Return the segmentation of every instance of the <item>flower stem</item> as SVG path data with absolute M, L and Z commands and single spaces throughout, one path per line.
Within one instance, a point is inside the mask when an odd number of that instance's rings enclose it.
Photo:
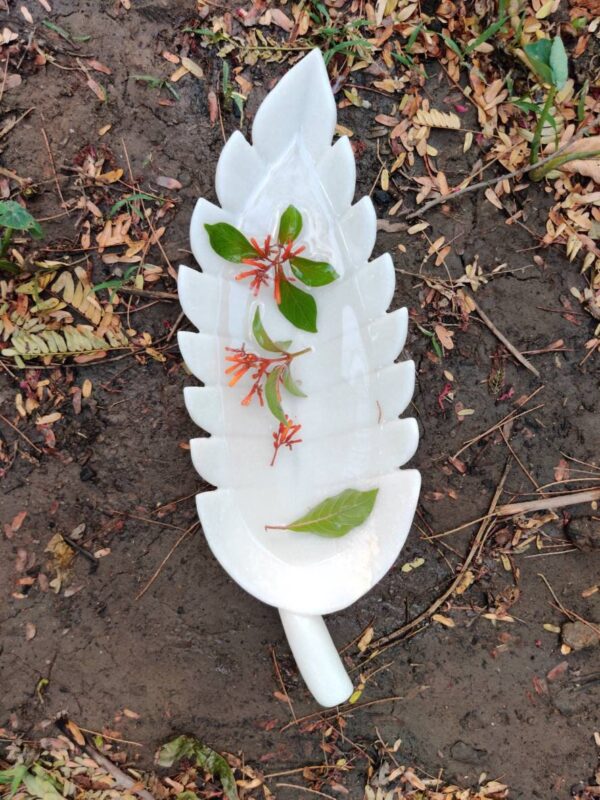
M 530 164 L 534 164 L 538 161 L 538 157 L 540 146 L 542 133 L 544 125 L 547 119 L 557 91 L 555 86 L 552 86 L 549 91 L 544 106 L 540 115 L 538 118 L 533 138 L 530 160 Z
M 303 350 L 288 354 L 291 360 L 292 359 L 298 357 L 308 352 L 312 351 L 313 348 L 309 346 L 309 347 L 304 348 Z

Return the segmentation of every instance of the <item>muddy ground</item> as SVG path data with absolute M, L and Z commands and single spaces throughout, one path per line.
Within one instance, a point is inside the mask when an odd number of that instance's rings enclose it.
M 195 520 L 194 493 L 206 489 L 192 469 L 185 442 L 198 434 L 184 410 L 182 388 L 191 383 L 173 346 L 165 363 L 131 358 L 65 369 L 77 385 L 89 377 L 94 391 L 77 416 L 67 404 L 55 430 L 56 452 L 42 455 L 0 422 L 1 437 L 18 452 L 0 487 L 2 523 L 29 512 L 17 534 L 0 540 L 0 725 L 39 736 L 55 713 L 65 708 L 84 728 L 114 730 L 143 746 L 131 750 L 148 766 L 155 746 L 173 733 L 192 732 L 217 749 L 238 752 L 265 772 L 279 772 L 322 761 L 322 730 L 281 729 L 291 718 L 272 665 L 273 648 L 297 717 L 317 711 L 296 673 L 275 611 L 243 593 L 216 564 L 199 531 L 184 538 L 144 596 L 135 599 L 180 536 Z M 377 637 L 391 632 L 426 608 L 447 587 L 477 526 L 432 543 L 422 538 L 485 515 L 507 460 L 512 462 L 502 502 L 535 491 L 497 432 L 463 453 L 465 475 L 448 466 L 447 457 L 511 411 L 515 400 L 543 386 L 534 402 L 542 407 L 513 423 L 509 444 L 539 486 L 551 482 L 562 453 L 596 464 L 600 447 L 598 355 L 580 365 L 595 322 L 574 303 L 571 317 L 556 312 L 581 280 L 560 247 L 539 248 L 548 199 L 542 187 L 528 187 L 514 196 L 525 212 L 521 225 L 506 226 L 506 215 L 473 193 L 452 207 L 429 214 L 431 240 L 442 234 L 456 243 L 446 265 L 456 279 L 477 255 L 485 273 L 506 264 L 475 296 L 494 323 L 522 351 L 539 350 L 562 338 L 562 350 L 530 356 L 542 378 L 505 357 L 505 400 L 490 394 L 488 378 L 499 342 L 474 314 L 466 327 L 458 317 L 445 316 L 456 346 L 441 360 L 433 358 L 429 340 L 413 324 L 405 353 L 416 361 L 418 378 L 413 408 L 423 437 L 413 464 L 423 472 L 420 512 L 398 564 L 368 596 L 328 621 L 337 644 L 344 646 L 372 622 Z M 582 599 L 581 592 L 598 581 L 600 558 L 591 535 L 573 546 L 561 513 L 543 529 L 558 548 L 511 555 L 520 572 L 517 601 L 509 609 L 513 622 L 495 622 L 481 614 L 515 598 L 515 580 L 497 555 L 503 533 L 491 539 L 470 591 L 441 611 L 454 619 L 455 628 L 434 624 L 376 658 L 367 668 L 386 666 L 368 681 L 359 703 L 380 702 L 345 714 L 344 735 L 336 745 L 355 759 L 355 770 L 344 778 L 352 798 L 360 797 L 366 762 L 354 745 L 369 752 L 377 736 L 390 743 L 401 737 L 401 760 L 466 785 L 476 784 L 481 772 L 510 785 L 513 798 L 564 798 L 596 769 L 599 695 L 598 647 L 561 655 L 559 634 L 542 626 L 565 622 L 539 574 L 543 574 L 563 604 L 588 619 L 600 621 L 600 592 Z M 180 100 L 169 107 L 158 105 L 159 92 L 129 78 L 134 73 L 167 75 L 160 51 L 170 49 L 193 10 L 193 2 L 133 3 L 131 10 L 80 0 L 54 0 L 51 19 L 74 34 L 92 34 L 83 49 L 111 67 L 106 104 L 96 100 L 77 72 L 30 67 L 21 87 L 4 95 L 3 111 L 36 108 L 2 143 L 1 165 L 44 183 L 29 209 L 40 219 L 61 213 L 41 128 L 46 129 L 61 177 L 84 145 L 99 145 L 98 128 L 113 124 L 102 141 L 123 165 L 125 143 L 135 176 L 151 185 L 158 174 L 173 176 L 183 184 L 162 243 L 171 262 L 194 264 L 188 252 L 188 224 L 195 200 L 201 195 L 214 201 L 214 170 L 223 141 L 219 125 L 210 124 L 206 92 L 217 85 L 221 65 L 208 51 L 195 55 L 206 77 L 180 85 Z M 420 236 L 380 232 L 375 253 L 392 252 L 399 273 L 394 308 L 406 304 L 421 325 L 431 321 L 422 281 L 404 273 L 447 274 L 424 259 L 429 244 Z M 90 551 L 111 549 L 94 567 L 78 554 L 67 583 L 76 593 L 44 591 L 36 584 L 20 598 L 16 578 L 45 569 L 47 543 L 56 532 L 69 533 L 85 522 L 81 543 Z M 389 101 L 373 95 L 373 109 L 341 109 L 340 120 L 361 144 L 357 198 L 370 191 L 379 168 L 373 118 Z M 442 149 L 440 165 L 454 184 L 467 174 L 477 154 L 462 155 L 462 142 L 442 131 L 432 138 Z M 162 302 L 134 313 L 133 324 L 159 338 L 180 315 L 177 303 Z M 249 70 L 253 84 L 244 131 L 269 85 L 286 67 L 260 64 Z M 1 413 L 15 422 L 14 398 L 19 382 L 4 371 L 0 380 Z M 455 399 L 474 412 L 460 420 L 450 403 L 442 411 L 437 399 L 447 380 L 444 369 L 454 376 Z M 74 215 L 44 223 L 49 243 L 73 241 Z M 453 91 L 442 75 L 429 83 L 429 95 L 443 104 Z M 396 198 L 395 189 L 373 196 L 380 217 Z M 44 443 L 32 420 L 18 425 L 39 448 Z M 300 797 L 300 789 L 276 788 L 276 778 L 269 785 L 281 799 Z M 227 136 L 240 124 L 233 110 L 223 113 Z M 546 681 L 548 672 L 566 659 L 569 668 L 555 681 Z M 426 563 L 408 574 L 400 566 L 420 555 Z M 13 31 L 27 27 L 16 9 L 9 16 Z M 95 279 L 108 277 L 110 268 L 94 260 Z M 355 646 L 346 652 L 352 665 L 361 663 Z M 570 509 L 575 517 L 593 514 L 586 506 Z M 177 500 L 170 512 L 155 514 L 156 507 Z M 121 718 L 123 707 L 137 712 L 139 719 Z M 409 185 L 397 182 L 411 205 Z

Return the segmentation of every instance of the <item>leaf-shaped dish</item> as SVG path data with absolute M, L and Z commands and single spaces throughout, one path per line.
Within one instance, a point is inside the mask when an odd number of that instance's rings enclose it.
M 336 122 L 336 107 L 321 53 L 315 49 L 284 76 L 260 106 L 253 125 L 252 146 L 236 131 L 226 143 L 217 166 L 216 187 L 220 208 L 200 198 L 191 221 L 191 245 L 203 273 L 181 266 L 179 273 L 179 296 L 184 311 L 200 333 L 180 332 L 178 341 L 187 366 L 205 386 L 184 390 L 190 417 L 212 437 L 191 440 L 194 468 L 218 490 L 197 495 L 197 507 L 206 539 L 223 568 L 248 592 L 279 610 L 293 653 L 307 684 L 320 704 L 333 706 L 348 698 L 353 688 L 320 615 L 346 608 L 376 584 L 394 563 L 409 532 L 421 483 L 418 471 L 398 469 L 415 453 L 419 433 L 415 419 L 397 419 L 410 401 L 414 386 L 414 363 L 394 363 L 403 346 L 407 331 L 407 309 L 386 313 L 394 292 L 396 274 L 389 254 L 368 262 L 376 237 L 376 214 L 368 196 L 351 206 L 355 185 L 355 162 L 349 140 L 344 136 L 331 146 Z M 328 285 L 306 290 L 318 300 L 317 334 L 296 329 L 282 315 L 270 291 L 252 295 L 246 282 L 235 279 L 240 265 L 224 260 L 212 248 L 205 225 L 226 222 L 261 241 L 269 234 L 275 238 L 280 217 L 290 203 L 302 213 L 303 229 L 297 241 L 334 266 L 339 278 Z M 293 340 L 293 350 L 311 349 L 294 364 L 294 377 L 307 397 L 285 396 L 286 413 L 302 423 L 302 444 L 281 452 L 274 466 L 270 466 L 277 423 L 259 404 L 241 405 L 242 391 L 228 385 L 226 350 L 252 343 L 252 324 L 257 308 L 273 341 Z M 320 502 L 349 488 L 360 490 L 378 489 L 376 504 L 367 520 L 341 538 L 325 538 L 314 534 L 264 529 L 269 525 L 284 525 L 301 517 Z

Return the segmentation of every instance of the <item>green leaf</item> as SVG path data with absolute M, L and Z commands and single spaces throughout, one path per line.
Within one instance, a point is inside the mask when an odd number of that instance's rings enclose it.
M 11 274 L 19 274 L 21 271 L 19 267 L 8 259 L 0 258 L 0 270 L 4 271 Z
M 214 224 L 205 224 L 205 228 L 208 234 L 211 246 L 215 252 L 223 258 L 234 263 L 240 263 L 246 258 L 256 258 L 258 254 L 251 244 L 241 232 L 233 226 L 227 223 L 218 223 Z
M 9 201 L 0 201 L 0 226 L 14 230 L 27 231 L 35 238 L 40 238 L 44 235 L 41 227 L 28 211 L 15 201 L 7 200 Z
M 404 48 L 407 53 L 410 53 L 424 25 L 423 20 L 415 26 L 408 39 Z
M 287 420 L 281 404 L 279 381 L 285 368 L 283 365 L 275 368 L 269 373 L 265 383 L 265 398 L 269 409 L 274 416 L 283 424 L 287 424 Z
M 69 33 L 69 32 L 60 26 L 50 21 L 51 20 L 44 19 L 42 21 L 42 25 L 56 33 L 68 42 L 73 42 L 73 37 Z
M 542 112 L 542 106 L 533 102 L 519 99 L 517 100 L 512 100 L 512 104 L 518 108 L 526 112 L 532 112 L 538 115 Z
M 550 54 L 552 47 L 552 43 L 550 39 L 542 39 L 537 42 L 525 45 L 523 48 L 532 69 L 543 82 L 553 84 L 553 74 L 550 65 Z
M 22 781 L 26 788 L 29 795 L 39 800 L 64 800 L 63 795 L 58 792 L 51 779 L 40 766 L 35 775 L 30 772 L 26 772 L 23 777 Z
M 257 307 L 252 324 L 252 330 L 254 338 L 261 348 L 270 352 L 276 352 L 281 353 L 285 352 L 285 346 L 289 346 L 290 342 L 276 342 L 271 339 L 264 328 L 260 315 L 260 311 Z
M 267 526 L 268 529 L 282 529 L 297 532 L 308 532 L 331 538 L 341 537 L 364 522 L 371 513 L 379 490 L 360 491 L 348 488 L 337 495 L 326 499 L 313 508 L 306 514 L 288 525 L 282 526 Z
M 296 257 L 291 259 L 290 263 L 293 274 L 306 285 L 314 287 L 323 286 L 328 284 L 340 277 L 331 264 L 324 262 L 319 262 L 300 257 Z
M 463 55 L 461 50 L 458 44 L 449 36 L 445 34 L 441 33 L 440 35 L 445 43 L 452 51 L 458 55 L 461 60 L 463 59 Z
M 558 90 L 563 88 L 568 78 L 568 57 L 562 40 L 560 36 L 556 36 L 552 43 L 549 59 L 549 64 L 551 68 L 554 84 Z
M 156 199 L 156 198 L 143 192 L 135 192 L 115 202 L 108 212 L 108 217 L 113 217 L 119 209 L 126 205 L 131 204 L 137 200 L 143 200 L 152 201 Z
M 579 93 L 577 105 L 577 117 L 579 122 L 582 122 L 585 116 L 585 102 L 589 89 L 590 84 L 589 79 L 586 79 Z
M 281 312 L 295 327 L 313 333 L 317 332 L 316 322 L 317 318 L 317 308 L 316 303 L 313 297 L 307 293 L 299 289 L 288 281 L 283 278 L 280 283 L 280 290 L 281 300 L 279 307 Z
M 307 396 L 299 387 L 291 375 L 291 371 L 289 366 L 284 369 L 282 380 L 285 387 L 288 392 L 293 395 L 299 397 L 305 397 Z
M 465 55 L 468 55 L 494 35 L 503 27 L 508 20 L 508 17 L 502 18 L 493 23 L 472 42 L 466 46 L 464 51 Z
M 238 794 L 234 776 L 231 768 L 225 759 L 221 755 L 192 736 L 182 735 L 164 745 L 159 751 L 157 758 L 157 765 L 167 768 L 183 758 L 191 759 L 201 769 L 206 771 L 220 780 L 227 800 L 238 800 Z
M 10 785 L 10 793 L 8 796 L 8 800 L 12 798 L 22 783 L 25 775 L 28 773 L 28 767 L 24 764 L 17 764 L 8 769 L 0 771 L 0 785 Z
M 297 238 L 301 231 L 303 222 L 301 214 L 293 205 L 289 205 L 283 213 L 280 220 L 278 239 L 280 244 L 284 244 Z

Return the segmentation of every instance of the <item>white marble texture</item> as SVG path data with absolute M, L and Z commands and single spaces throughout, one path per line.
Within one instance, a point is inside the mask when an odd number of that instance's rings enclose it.
M 321 53 L 315 49 L 284 76 L 258 109 L 252 132 L 252 146 L 236 131 L 225 145 L 217 166 L 216 187 L 221 207 L 199 199 L 191 223 L 191 248 L 203 272 L 180 267 L 179 294 L 183 310 L 200 333 L 181 332 L 178 339 L 186 364 L 205 386 L 185 389 L 186 406 L 193 420 L 212 436 L 191 441 L 193 466 L 218 489 L 197 496 L 198 510 L 207 541 L 222 566 L 248 592 L 279 609 L 299 667 L 318 701 L 329 706 L 346 699 L 352 688 L 318 615 L 346 608 L 377 583 L 396 560 L 411 525 L 420 486 L 419 472 L 400 469 L 415 453 L 419 432 L 414 419 L 396 419 L 409 403 L 414 387 L 414 364 L 409 361 L 394 364 L 405 342 L 408 318 L 405 309 L 387 313 L 395 287 L 394 267 L 389 254 L 369 261 L 376 237 L 376 215 L 368 196 L 351 206 L 355 185 L 355 161 L 346 136 L 331 145 L 336 121 L 336 108 Z M 260 241 L 269 233 L 276 235 L 280 214 L 291 203 L 301 211 L 304 225 L 297 243 L 306 245 L 305 257 L 329 261 L 341 277 L 326 287 L 305 290 L 314 295 L 318 307 L 317 334 L 296 330 L 279 312 L 270 287 L 263 287 L 257 300 L 246 282 L 233 279 L 243 267 L 224 260 L 211 249 L 204 224 L 227 221 Z M 228 388 L 225 346 L 259 350 L 251 335 L 251 323 L 257 304 L 270 338 L 293 341 L 293 351 L 311 346 L 312 351 L 293 362 L 293 374 L 308 396 L 302 399 L 283 394 L 284 409 L 302 428 L 303 442 L 290 451 L 281 449 L 272 468 L 272 434 L 279 425 L 265 407 L 240 405 L 250 379 Z M 289 523 L 325 498 L 347 488 L 363 489 L 380 489 L 373 511 L 365 523 L 339 539 L 282 531 L 265 531 L 265 525 Z

